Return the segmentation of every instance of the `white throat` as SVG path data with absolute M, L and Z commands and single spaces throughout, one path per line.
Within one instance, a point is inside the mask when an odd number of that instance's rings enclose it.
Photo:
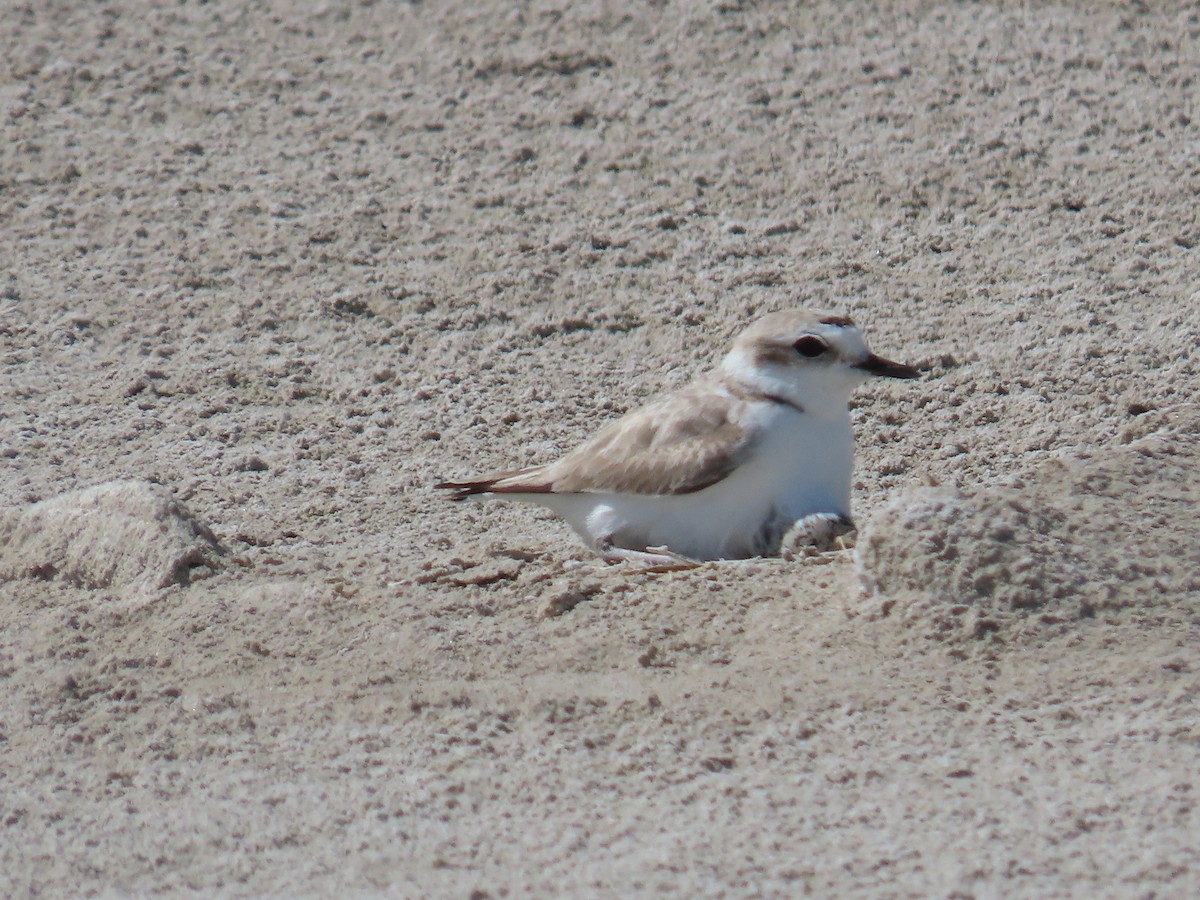
M 848 418 L 848 405 L 851 392 L 864 378 L 849 368 L 830 368 L 811 373 L 801 373 L 779 366 L 757 364 L 743 348 L 735 348 L 723 360 L 719 370 L 723 379 L 752 393 L 783 400 L 814 418 L 825 419 Z

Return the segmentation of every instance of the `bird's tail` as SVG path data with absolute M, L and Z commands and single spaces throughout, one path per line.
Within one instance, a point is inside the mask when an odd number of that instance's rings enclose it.
M 477 495 L 486 494 L 525 493 L 550 493 L 554 490 L 551 485 L 538 477 L 543 467 L 538 466 L 530 468 L 490 474 L 479 478 L 461 481 L 446 481 L 435 484 L 435 488 L 454 492 L 448 497 L 453 501 L 461 501 Z

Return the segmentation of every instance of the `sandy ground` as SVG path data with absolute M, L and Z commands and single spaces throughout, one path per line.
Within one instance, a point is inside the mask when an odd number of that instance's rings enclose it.
M 1200 17 L 1189 5 L 771 4 L 324 3 L 2 3 L 0 12 L 0 895 L 20 896 L 169 894 L 459 896 L 759 895 L 1185 897 L 1200 893 L 1200 528 L 1197 523 L 1200 182 Z M 854 314 L 879 353 L 925 368 L 922 381 L 868 385 L 855 396 L 857 550 L 650 575 L 601 566 L 552 516 L 527 507 L 448 504 L 430 489 L 436 479 L 549 460 L 611 418 L 708 367 L 754 315 L 800 305 Z

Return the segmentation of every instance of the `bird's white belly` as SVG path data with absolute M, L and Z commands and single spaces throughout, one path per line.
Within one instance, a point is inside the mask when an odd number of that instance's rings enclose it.
M 694 559 L 743 558 L 777 552 L 781 536 L 795 521 L 817 512 L 848 516 L 853 447 L 849 421 L 822 421 L 788 411 L 786 420 L 771 430 L 754 454 L 725 479 L 703 490 L 686 494 L 659 496 L 596 493 L 537 498 L 563 516 L 581 536 L 596 548 L 608 540 L 618 547 L 638 550 L 661 546 Z

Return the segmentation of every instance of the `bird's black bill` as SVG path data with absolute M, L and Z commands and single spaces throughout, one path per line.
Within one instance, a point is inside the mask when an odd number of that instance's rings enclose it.
M 873 375 L 901 379 L 910 379 L 919 377 L 921 373 L 915 368 L 871 354 L 865 361 L 855 366 Z

